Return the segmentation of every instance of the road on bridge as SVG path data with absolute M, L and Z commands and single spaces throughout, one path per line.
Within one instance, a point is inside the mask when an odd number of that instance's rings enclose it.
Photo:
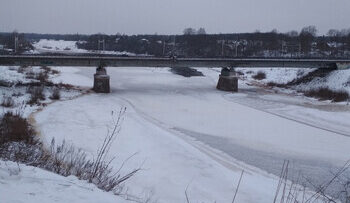
M 168 58 L 146 57 L 118 57 L 96 56 L 53 56 L 31 55 L 2 55 L 0 58 L 0 65 L 15 66 L 23 65 L 30 66 L 49 66 L 47 65 L 56 66 L 88 66 L 123 67 L 288 67 L 311 68 L 350 68 L 350 60 L 344 59 L 296 59 L 280 58 L 282 59 L 270 58 L 223 58 Z

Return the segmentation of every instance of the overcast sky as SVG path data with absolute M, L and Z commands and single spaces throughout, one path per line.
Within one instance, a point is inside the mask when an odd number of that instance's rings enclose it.
M 204 27 L 208 33 L 254 32 L 256 30 L 269 31 L 275 28 L 282 33 L 291 30 L 300 30 L 303 26 L 316 25 L 320 34 L 324 34 L 331 28 L 350 28 L 350 0 L 0 0 L 0 32 L 17 30 L 21 32 L 52 33 L 82 33 L 86 34 L 99 33 L 114 34 L 118 32 L 128 34 L 181 34 L 185 27 Z

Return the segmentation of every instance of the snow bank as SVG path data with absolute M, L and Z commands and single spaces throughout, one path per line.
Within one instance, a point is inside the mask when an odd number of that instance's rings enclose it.
M 291 68 L 239 68 L 236 70 L 243 72 L 245 75 L 247 79 L 253 80 L 253 76 L 260 71 L 265 73 L 266 74 L 266 78 L 260 81 L 265 83 L 272 82 L 280 84 L 285 84 L 294 80 L 302 77 L 315 70 L 316 69 L 311 69 Z
M 40 202 L 47 203 L 60 202 L 83 203 L 93 203 L 102 202 L 106 203 L 127 202 L 121 198 L 110 193 L 104 192 L 97 188 L 95 185 L 79 180 L 75 176 L 64 177 L 38 168 L 12 162 L 0 161 L 0 202 L 9 203 L 36 203 Z
M 309 82 L 297 86 L 294 88 L 301 91 L 305 91 L 323 88 L 328 88 L 334 91 L 344 91 L 350 94 L 350 69 L 346 69 L 348 70 L 335 70 L 331 72 L 330 73 L 330 74 L 323 78 L 316 78 Z
M 317 90 L 321 88 L 326 88 L 332 90 L 336 92 L 346 92 L 350 95 L 350 69 L 345 70 L 334 70 L 329 73 L 326 77 L 315 77 L 309 82 L 302 83 L 298 85 L 290 86 L 291 90 L 305 92 L 312 90 Z M 256 73 L 260 71 L 266 73 L 266 78 L 258 81 L 262 83 L 267 84 L 271 82 L 278 84 L 286 84 L 294 80 L 301 78 L 305 76 L 316 69 L 287 68 L 240 68 L 236 69 L 244 74 L 243 78 L 249 81 L 254 81 L 253 77 Z M 286 92 L 286 89 L 281 91 Z M 282 90 L 279 88 L 275 88 L 277 89 Z

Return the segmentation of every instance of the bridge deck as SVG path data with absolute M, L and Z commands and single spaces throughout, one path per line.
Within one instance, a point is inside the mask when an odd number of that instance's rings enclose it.
M 31 66 L 92 66 L 96 67 L 101 65 L 108 67 L 287 67 L 310 68 L 336 68 L 339 63 L 348 67 L 350 66 L 350 59 L 274 59 L 264 58 L 266 59 L 243 58 L 180 58 L 175 59 L 171 58 L 143 57 L 119 57 L 97 56 L 52 56 L 32 55 L 28 56 L 18 55 L 4 55 L 0 57 L 0 65 L 13 66 L 18 66 L 22 65 Z

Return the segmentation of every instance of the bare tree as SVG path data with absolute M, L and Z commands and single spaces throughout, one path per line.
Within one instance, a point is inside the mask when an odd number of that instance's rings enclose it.
M 290 37 L 297 37 L 299 35 L 298 31 L 294 30 L 292 30 L 286 33 L 286 35 L 288 35 Z
M 205 35 L 206 33 L 205 28 L 202 28 L 202 27 L 198 29 L 197 34 L 200 35 Z
M 311 25 L 303 28 L 302 29 L 300 34 L 309 34 L 313 36 L 314 37 L 316 37 L 318 31 L 316 27 L 317 26 Z
M 314 26 L 307 26 L 302 29 L 299 36 L 300 38 L 300 42 L 302 51 L 306 54 L 310 53 L 312 47 L 312 43 L 314 40 L 316 36 L 317 32 L 317 28 Z
M 197 33 L 196 29 L 192 28 L 185 28 L 183 32 L 184 35 L 195 35 Z
M 336 37 L 340 35 L 340 31 L 335 29 L 331 29 L 327 32 L 327 36 L 332 37 Z
M 275 27 L 272 31 L 271 29 L 271 33 L 273 33 L 277 34 L 278 32 L 278 31 Z
M 350 28 L 346 29 L 342 29 L 340 32 L 340 36 L 344 36 L 342 37 L 349 35 L 350 33 Z

